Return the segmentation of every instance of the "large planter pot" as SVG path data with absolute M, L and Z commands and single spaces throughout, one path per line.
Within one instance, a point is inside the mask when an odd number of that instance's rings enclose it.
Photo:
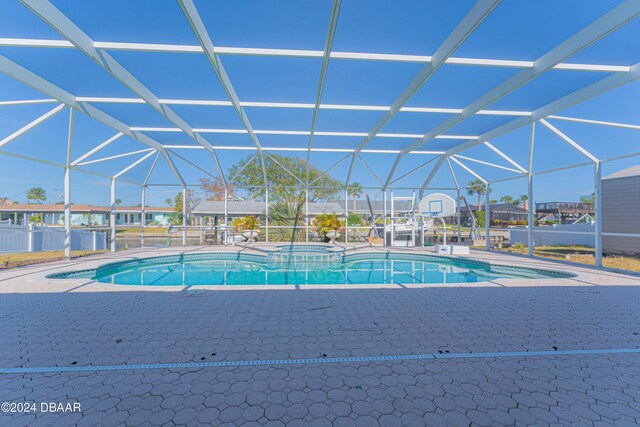
M 241 233 L 242 236 L 247 239 L 247 241 L 251 242 L 256 241 L 260 233 L 256 230 L 243 230 Z
M 336 230 L 329 230 L 325 235 L 330 241 L 331 244 L 336 244 L 336 240 L 342 235 Z

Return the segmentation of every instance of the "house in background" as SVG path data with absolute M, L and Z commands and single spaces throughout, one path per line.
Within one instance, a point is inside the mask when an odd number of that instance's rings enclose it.
M 173 207 L 145 207 L 146 224 L 164 226 L 169 225 L 169 220 L 172 214 L 175 212 Z M 141 225 L 141 207 L 122 206 L 118 206 L 116 210 L 116 225 Z
M 64 204 L 8 204 L 0 206 L 0 222 L 15 224 L 37 223 L 52 226 L 64 226 Z M 72 226 L 96 227 L 109 225 L 110 207 L 74 204 L 71 207 L 71 222 Z M 116 211 L 116 225 L 140 225 L 141 207 L 129 207 L 117 206 Z M 148 225 L 168 225 L 169 218 L 174 211 L 173 207 L 146 207 L 145 212 Z
M 635 234 L 640 236 L 640 164 L 617 172 L 602 178 L 602 229 L 603 233 Z M 602 235 L 603 252 L 615 254 L 640 255 L 640 237 L 624 236 L 612 236 Z

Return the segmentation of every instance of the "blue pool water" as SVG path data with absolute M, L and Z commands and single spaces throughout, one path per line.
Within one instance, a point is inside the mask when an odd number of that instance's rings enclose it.
M 48 276 L 52 278 L 90 278 L 99 282 L 124 285 L 159 286 L 184 286 L 217 285 L 228 286 L 251 285 L 265 286 L 274 285 L 307 285 L 398 284 L 405 285 L 443 283 L 464 283 L 489 281 L 499 278 L 520 278 L 571 277 L 560 272 L 493 265 L 480 261 L 432 256 L 423 254 L 409 254 L 378 252 L 344 254 L 340 252 L 332 252 L 325 246 L 284 246 L 280 252 L 258 255 L 231 253 L 205 253 L 167 256 L 134 260 L 108 264 L 93 270 L 55 274 Z

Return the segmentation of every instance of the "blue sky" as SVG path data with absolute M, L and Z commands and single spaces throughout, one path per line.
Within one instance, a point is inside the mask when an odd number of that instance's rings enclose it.
M 333 51 L 432 55 L 473 4 L 471 0 L 439 1 L 343 0 L 334 42 Z M 505 0 L 457 50 L 455 57 L 525 60 L 533 61 L 621 2 L 617 1 L 545 0 L 539 1 Z M 195 1 L 213 41 L 216 46 L 322 50 L 325 42 L 331 1 L 252 1 L 227 2 Z M 89 2 L 60 0 L 51 2 L 96 41 L 154 43 L 194 45 L 198 44 L 177 3 L 172 0 L 96 0 Z M 314 103 L 317 90 L 321 58 L 266 57 L 222 55 L 223 62 L 241 101 Z M 203 54 L 111 51 L 112 55 L 159 98 L 227 100 L 225 93 Z M 330 62 L 322 102 L 328 104 L 391 105 L 423 65 L 418 63 L 334 59 Z M 77 50 L 67 49 L 0 47 L 0 53 L 77 96 L 133 97 L 137 96 Z M 515 68 L 444 65 L 406 105 L 416 107 L 462 108 L 519 71 Z M 492 109 L 532 110 L 610 75 L 604 72 L 552 70 L 490 105 Z M 0 154 L 0 196 L 24 201 L 27 188 L 37 185 L 46 189 L 51 200 L 55 200 L 63 182 L 63 170 Z M 638 151 L 639 131 L 557 121 L 551 123 L 601 159 Z M 630 66 L 640 60 L 640 20 L 635 20 L 568 59 L 567 62 Z M 560 115 L 639 124 L 640 83 L 636 82 L 563 111 Z M 64 163 L 68 109 L 2 148 L 13 153 Z M 589 166 L 536 178 L 537 201 L 574 200 L 593 191 L 593 168 Z M 62 39 L 60 35 L 15 0 L 0 4 L 0 38 Z M 585 162 L 585 158 L 544 127 L 536 127 L 535 172 Z M 312 118 L 311 109 L 245 108 L 255 130 L 309 130 Z M 383 112 L 322 109 L 318 115 L 317 131 L 369 132 Z M 193 127 L 242 129 L 242 124 L 231 107 L 175 105 L 171 108 Z M 174 127 L 167 120 L 147 105 L 96 103 L 98 107 L 131 126 Z M 74 159 L 117 132 L 81 114 L 76 114 L 73 154 Z M 383 133 L 424 133 L 448 118 L 448 114 L 400 112 L 385 126 Z M 73 200 L 78 203 L 108 204 L 110 183 L 105 178 L 73 172 Z M 56 104 L 0 106 L 0 139 L 53 108 Z M 525 166 L 527 161 L 529 128 L 523 128 L 491 141 L 495 146 Z M 475 116 L 450 129 L 446 134 L 479 135 L 514 118 L 499 116 Z M 45 98 L 42 94 L 0 73 L 0 101 Z M 307 147 L 308 136 L 260 135 L 264 147 Z M 357 147 L 362 137 L 315 136 L 314 147 L 333 149 Z M 362 157 L 384 182 L 396 155 L 368 153 Z M 249 147 L 253 144 L 247 135 L 204 134 L 213 145 Z M 147 147 L 125 136 L 92 158 L 111 156 Z M 525 179 L 495 184 L 493 198 L 526 194 Z M 86 166 L 92 171 L 112 175 L 136 159 L 139 155 Z M 200 150 L 179 150 L 181 154 L 215 175 L 212 157 Z M 400 149 L 413 139 L 374 137 L 367 149 Z M 193 145 L 191 139 L 178 133 L 148 132 L 149 136 L 164 144 Z M 461 155 L 511 166 L 485 147 L 474 147 Z M 338 152 L 312 153 L 312 162 L 324 170 L 345 155 Z M 178 187 L 151 187 L 148 202 L 158 205 L 178 191 Z M 139 186 L 121 183 L 117 194 L 127 204 L 139 203 Z M 429 172 L 430 165 L 397 182 L 397 187 L 419 187 Z M 401 162 L 396 178 L 431 158 L 425 155 L 409 155 Z M 150 183 L 176 184 L 168 167 L 160 161 Z M 476 172 L 493 180 L 513 175 L 505 171 L 467 162 Z M 218 153 L 225 169 L 252 152 L 235 150 Z M 608 163 L 602 167 L 605 175 L 639 163 L 639 157 Z M 123 177 L 137 183 L 144 179 L 153 159 L 149 159 Z M 352 179 L 375 187 L 376 181 L 359 161 Z M 176 158 L 185 178 L 194 183 L 204 174 Z M 453 187 L 448 168 L 444 167 L 432 182 L 434 187 Z M 462 140 L 432 140 L 421 149 L 446 150 Z M 460 184 L 473 179 L 463 168 L 453 165 Z M 344 180 L 348 159 L 333 175 Z

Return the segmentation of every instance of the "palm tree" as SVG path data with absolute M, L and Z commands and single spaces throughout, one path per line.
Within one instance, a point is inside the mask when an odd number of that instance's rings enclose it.
M 476 194 L 478 198 L 477 209 L 480 212 L 482 205 L 481 201 L 482 197 L 485 193 L 486 189 L 486 184 L 480 180 L 476 179 L 477 180 L 468 182 L 467 187 L 467 192 L 470 197 Z
M 167 198 L 165 201 L 165 204 L 169 206 L 173 206 L 173 200 L 171 198 Z
M 520 204 L 522 204 L 523 208 L 527 203 L 528 199 L 528 195 L 521 195 L 519 200 Z
M 123 201 L 119 198 L 118 198 L 115 200 L 115 204 L 119 206 L 122 202 Z
M 304 203 L 301 199 L 294 202 L 288 202 L 279 200 L 270 204 L 269 209 L 269 221 L 270 225 L 278 226 L 291 227 L 292 228 L 280 228 L 270 231 L 270 239 L 277 241 L 293 242 L 302 241 L 306 241 L 304 233 L 297 228 L 305 224 L 305 215 L 303 209 Z
M 39 187 L 36 187 L 29 189 L 27 193 L 27 200 L 36 200 L 39 205 L 41 201 L 46 201 L 46 191 L 43 189 Z
M 507 195 L 500 197 L 500 201 L 506 204 L 512 204 L 514 201 L 513 197 Z
M 360 183 L 356 182 L 355 182 L 347 186 L 347 193 L 353 196 L 353 210 L 355 213 L 356 209 L 356 200 L 361 194 L 362 196 L 363 189 Z

